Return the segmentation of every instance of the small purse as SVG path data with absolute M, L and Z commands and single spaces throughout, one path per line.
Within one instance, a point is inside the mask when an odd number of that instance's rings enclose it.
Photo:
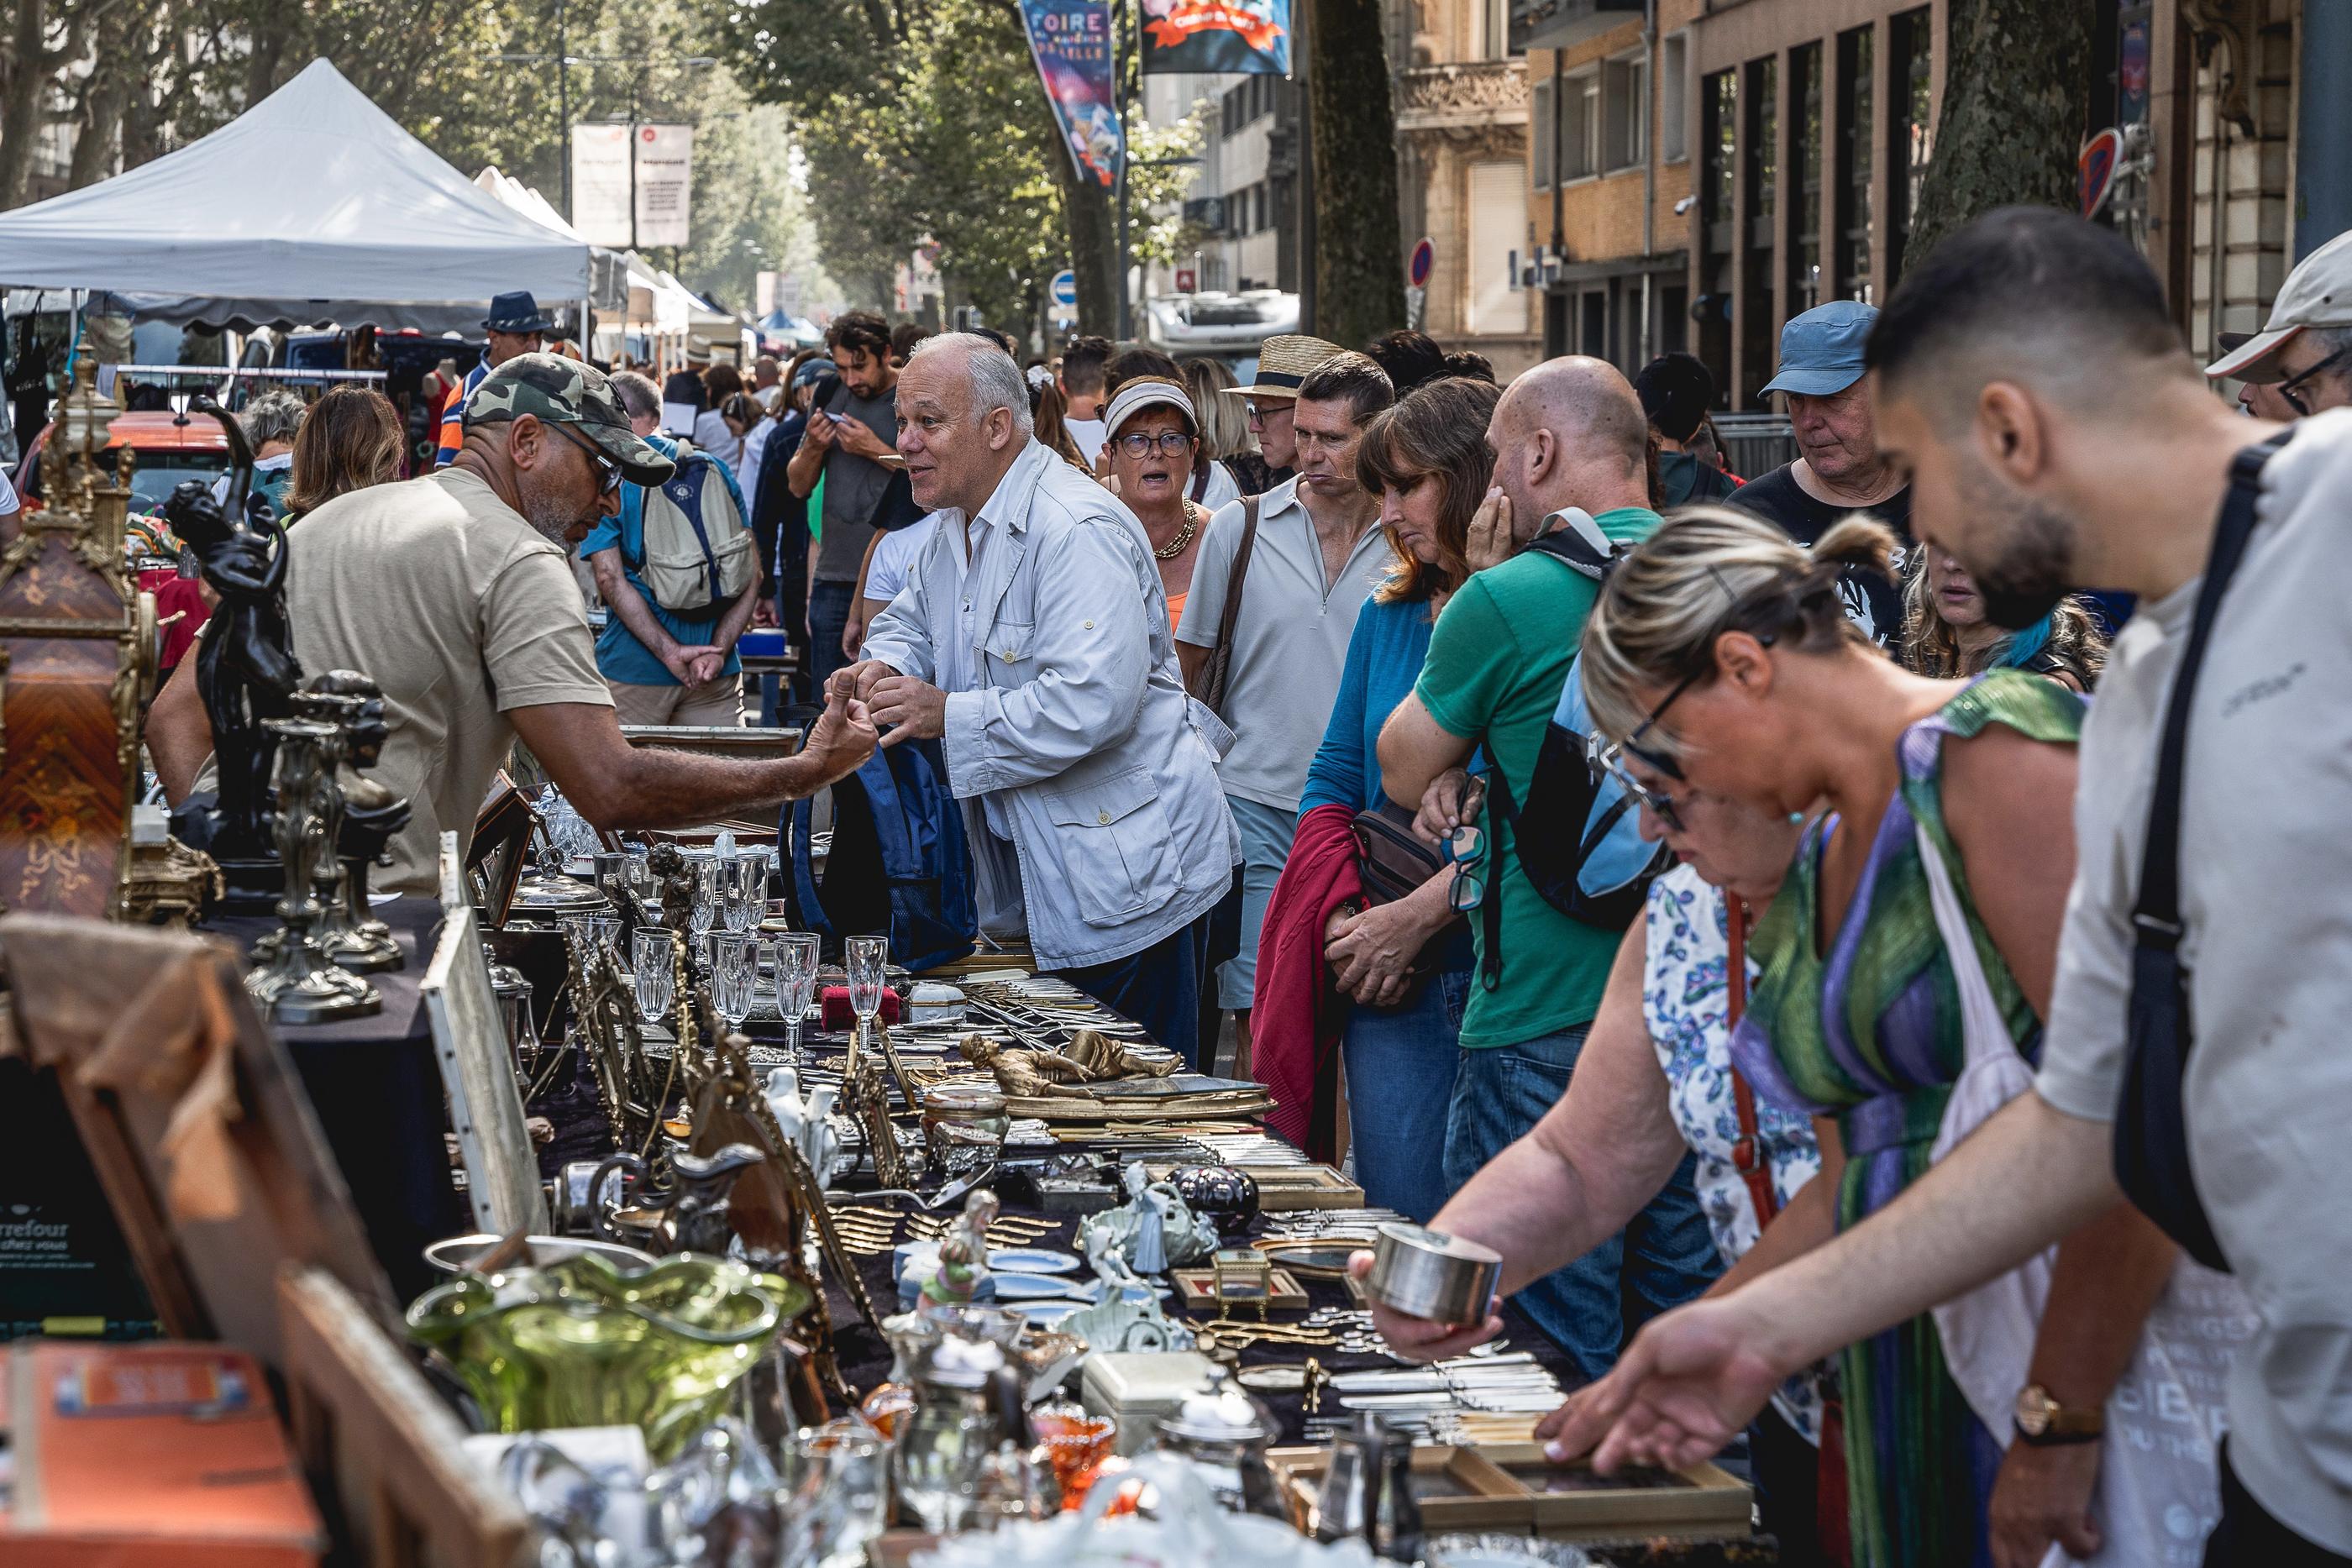
M 1433 877 L 1445 873 L 1445 863 L 1438 852 L 1426 846 L 1412 831 L 1412 813 L 1392 801 L 1383 801 L 1378 808 L 1355 813 L 1349 827 L 1357 845 L 1359 870 L 1365 904 L 1370 907 L 1394 902 L 1416 891 Z M 1451 920 L 1416 955 L 1408 972 L 1416 984 L 1441 967 L 1454 937 Z

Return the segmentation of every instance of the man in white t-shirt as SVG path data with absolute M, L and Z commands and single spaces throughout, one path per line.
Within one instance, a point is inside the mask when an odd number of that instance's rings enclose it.
M 1055 375 L 1065 403 L 1064 425 L 1090 472 L 1096 471 L 1107 436 L 1102 413 L 1107 396 L 1106 367 L 1114 349 L 1108 340 L 1097 335 L 1074 336 L 1066 347 Z
M 869 556 L 861 590 L 860 625 L 870 625 L 908 584 L 911 568 L 936 531 L 935 518 L 928 516 L 914 524 L 882 534 L 877 538 Z
M 2126 1104 L 2137 895 L 2159 733 L 2237 456 L 2283 427 L 2242 418 L 2203 389 L 2147 264 L 2119 237 L 2050 208 L 1991 213 L 1946 238 L 1903 279 L 1868 343 L 1881 437 L 1913 471 L 1916 527 L 1966 564 L 1997 622 L 2027 625 L 2071 585 L 2137 592 L 2142 610 L 2118 639 L 2084 732 L 2076 811 L 2079 855 L 2034 1092 L 2018 1097 L 1880 1214 L 1753 1283 L 1653 1322 L 1617 1367 L 1545 1426 L 1561 1455 L 1601 1442 L 1598 1461 L 1685 1462 L 1735 1434 L 1784 1374 L 2009 1270 L 2115 1202 L 2115 1122 L 2168 1105 L 2186 1127 L 2187 1175 L 2261 1322 L 2230 1371 L 2220 1521 L 2206 1546 L 2205 1568 L 2352 1562 L 2352 1165 L 2342 1154 L 2352 1111 L 2352 1055 L 2342 1043 L 2352 984 L 2352 557 L 2343 539 L 2352 499 L 2352 411 L 2319 413 L 2260 471 L 2251 542 L 2221 604 L 2189 707 L 2179 821 L 2178 956 L 2185 975 L 2186 1073 Z

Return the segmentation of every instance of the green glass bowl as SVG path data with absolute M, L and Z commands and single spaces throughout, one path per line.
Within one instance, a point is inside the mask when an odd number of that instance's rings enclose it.
M 493 1276 L 465 1275 L 420 1297 L 405 1313 L 410 1337 L 446 1357 L 498 1433 L 623 1423 L 638 1426 L 656 1460 L 669 1458 L 690 1435 L 721 1415 L 733 1385 L 752 1369 L 785 1320 L 786 1313 L 749 1269 L 728 1260 L 688 1252 L 644 1269 L 625 1271 L 597 1255 L 583 1255 L 542 1268 L 520 1268 Z

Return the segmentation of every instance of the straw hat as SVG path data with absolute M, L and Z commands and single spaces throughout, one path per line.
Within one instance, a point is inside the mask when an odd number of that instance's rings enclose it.
M 1346 351 L 1337 345 L 1311 335 L 1285 334 L 1267 338 L 1262 347 L 1253 384 L 1222 390 L 1227 394 L 1248 398 L 1295 400 L 1306 376 L 1328 361 Z

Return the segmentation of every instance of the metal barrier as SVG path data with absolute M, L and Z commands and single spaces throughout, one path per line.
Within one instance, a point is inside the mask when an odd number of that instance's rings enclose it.
M 1710 416 L 1728 470 L 1745 479 L 1753 479 L 1793 461 L 1798 455 L 1789 418 L 1780 413 L 1715 413 Z

